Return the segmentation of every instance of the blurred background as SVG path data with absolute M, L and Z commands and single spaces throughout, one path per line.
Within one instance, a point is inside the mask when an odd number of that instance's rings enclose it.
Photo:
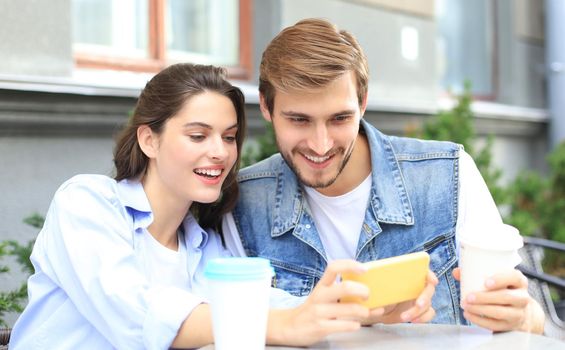
M 365 118 L 386 133 L 453 140 L 464 144 L 476 159 L 507 221 L 519 227 L 524 234 L 565 241 L 565 149 L 558 148 L 565 135 L 565 0 L 213 0 L 0 0 L 0 241 L 12 240 L 16 243 L 0 245 L 0 265 L 11 270 L 0 274 L 0 292 L 18 289 L 28 273 L 20 270 L 15 251 L 34 239 L 54 192 L 63 181 L 78 173 L 112 174 L 113 136 L 128 117 L 143 86 L 154 73 L 172 63 L 185 61 L 226 66 L 232 80 L 246 95 L 250 139 L 246 145 L 246 163 L 260 159 L 273 144 L 258 108 L 258 67 L 263 49 L 280 30 L 306 17 L 323 17 L 355 35 L 364 49 L 370 64 L 369 106 Z M 16 313 L 3 314 L 0 294 L 0 318 L 12 325 Z M 554 270 L 563 273 L 563 255 L 552 262 Z

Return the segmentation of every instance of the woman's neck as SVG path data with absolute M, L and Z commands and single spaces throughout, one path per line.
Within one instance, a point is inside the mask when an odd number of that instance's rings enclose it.
M 186 216 L 190 207 L 191 203 L 183 202 L 177 197 L 167 194 L 167 191 L 144 179 L 142 183 L 153 212 L 153 221 L 148 228 L 149 233 L 159 242 L 164 246 L 175 251 L 178 250 L 178 230 Z

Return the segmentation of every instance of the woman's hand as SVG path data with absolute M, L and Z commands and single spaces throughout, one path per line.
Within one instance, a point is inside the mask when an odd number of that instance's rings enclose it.
M 539 305 L 528 293 L 528 280 L 520 271 L 514 270 L 506 273 L 500 273 L 492 276 L 485 281 L 485 291 L 475 292 L 468 294 L 461 304 L 466 319 L 476 325 L 495 331 L 502 331 L 517 330 L 542 334 L 545 316 Z M 453 273 L 455 279 L 460 280 L 460 268 L 456 268 Z
M 368 308 L 354 303 L 339 303 L 340 299 L 346 296 L 353 296 L 365 299 L 369 297 L 369 289 L 364 285 L 353 281 L 336 282 L 338 275 L 346 272 L 359 273 L 367 272 L 363 264 L 352 260 L 338 260 L 330 263 L 322 277 L 310 295 L 303 304 L 294 309 L 280 310 L 272 310 L 269 315 L 267 338 L 268 344 L 281 344 L 293 346 L 306 346 L 322 340 L 328 335 L 333 333 L 354 331 L 360 328 L 362 320 L 368 319 L 370 314 Z
M 363 325 L 371 325 L 377 323 L 384 323 L 388 324 L 405 322 L 418 323 L 425 323 L 431 321 L 435 315 L 435 311 L 431 304 L 431 300 L 435 292 L 435 288 L 439 281 L 433 272 L 429 269 L 427 276 L 425 288 L 416 299 L 396 304 L 370 310 L 370 316 L 366 319 L 362 321 Z

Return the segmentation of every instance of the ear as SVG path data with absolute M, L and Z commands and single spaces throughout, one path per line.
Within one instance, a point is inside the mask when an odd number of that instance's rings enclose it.
M 361 104 L 360 109 L 361 117 L 363 117 L 365 113 L 367 107 L 368 99 L 368 91 L 367 91 L 364 96 Z
M 158 143 L 158 139 L 156 134 L 154 134 L 150 127 L 146 125 L 140 125 L 137 130 L 137 140 L 140 147 L 143 153 L 149 158 L 155 158 L 157 153 Z
M 266 104 L 266 101 L 264 96 L 261 92 L 259 95 L 260 99 L 260 109 L 264 119 L 269 122 L 272 122 L 272 117 Z

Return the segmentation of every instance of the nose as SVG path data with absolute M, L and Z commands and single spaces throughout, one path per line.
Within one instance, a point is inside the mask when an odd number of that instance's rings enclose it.
M 324 123 L 320 125 L 316 125 L 314 132 L 308 139 L 308 147 L 318 155 L 325 155 L 333 146 L 333 140 L 327 127 Z
M 229 153 L 223 138 L 221 137 L 214 137 L 209 139 L 211 139 L 209 154 L 211 158 L 221 160 L 225 159 L 228 155 Z

